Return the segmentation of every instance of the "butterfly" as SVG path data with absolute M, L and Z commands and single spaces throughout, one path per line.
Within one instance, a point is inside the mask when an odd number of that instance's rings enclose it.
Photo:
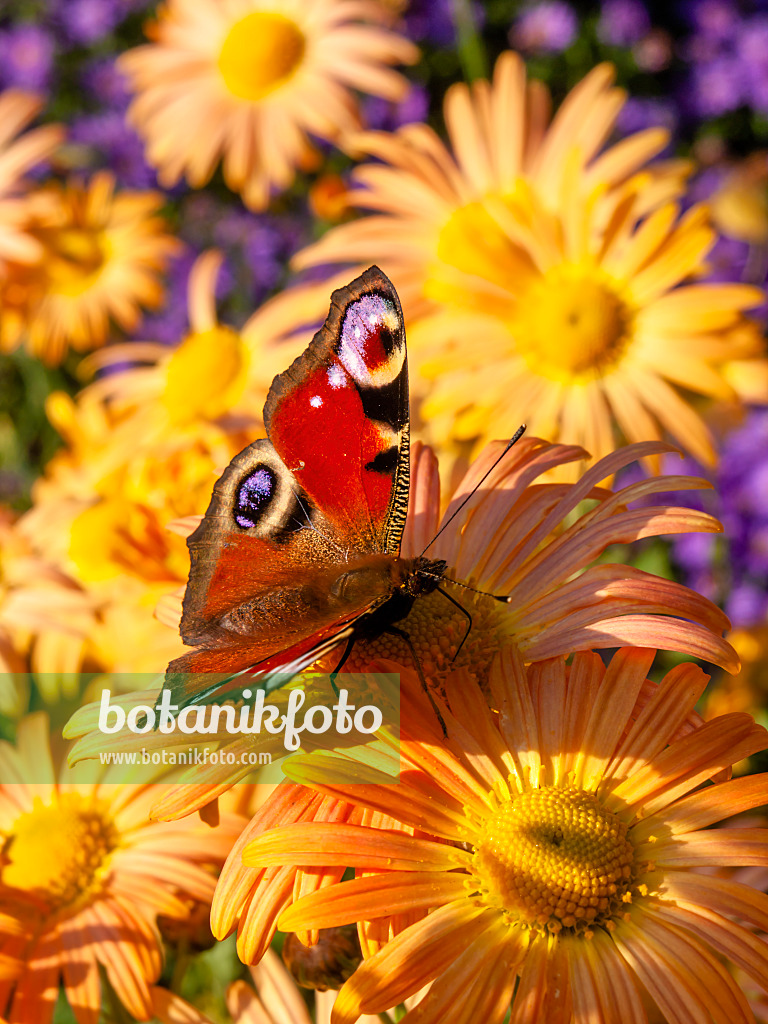
M 180 707 L 220 692 L 242 673 L 270 690 L 339 647 L 348 652 L 357 640 L 390 631 L 406 637 L 395 624 L 406 617 L 416 599 L 439 588 L 446 562 L 423 557 L 403 558 L 399 551 L 408 508 L 409 476 L 409 407 L 406 341 L 401 306 L 393 285 L 377 267 L 371 267 L 348 285 L 333 292 L 328 317 L 303 354 L 272 382 L 263 413 L 267 439 L 256 440 L 235 457 L 216 484 L 205 517 L 188 539 L 191 563 L 180 628 L 184 643 L 195 649 L 169 663 L 166 683 Z M 202 685 L 192 674 L 209 673 Z

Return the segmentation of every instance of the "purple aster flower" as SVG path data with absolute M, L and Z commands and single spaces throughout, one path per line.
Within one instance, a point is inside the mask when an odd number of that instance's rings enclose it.
M 513 45 L 525 52 L 534 53 L 558 53 L 567 48 L 576 36 L 578 28 L 577 17 L 572 7 L 563 0 L 543 0 L 543 2 L 527 8 L 521 13 L 510 31 L 510 39 Z
M 625 103 L 618 116 L 616 123 L 617 129 L 623 134 L 627 135 L 653 127 L 663 127 L 674 133 L 677 127 L 678 117 L 674 104 L 664 99 L 631 97 Z
M 453 47 L 455 43 L 455 32 L 451 0 L 414 0 L 409 5 L 404 17 L 407 34 L 417 42 L 427 42 L 439 48 Z
M 103 105 L 122 111 L 126 110 L 131 98 L 125 77 L 118 71 L 114 60 L 95 60 L 87 66 L 81 76 L 82 83 L 88 94 L 99 101 Z
M 95 149 L 109 168 L 114 171 L 120 183 L 129 188 L 156 188 L 157 184 L 155 172 L 144 160 L 144 147 L 137 134 L 126 122 L 122 114 L 115 111 L 105 111 L 101 113 L 75 118 L 70 127 L 69 136 L 72 141 Z
M 685 471 L 711 479 L 715 488 L 708 496 L 715 506 L 707 508 L 723 522 L 724 534 L 718 541 L 708 536 L 711 558 L 708 568 L 704 563 L 707 545 L 696 534 L 675 539 L 673 546 L 675 559 L 682 571 L 687 584 L 721 600 L 735 626 L 749 626 L 765 619 L 768 609 L 768 410 L 760 409 L 750 412 L 742 426 L 728 435 L 722 444 L 720 462 L 715 472 L 688 465 Z M 713 591 L 706 588 L 706 580 L 717 581 Z M 689 491 L 683 503 L 692 504 Z M 668 468 L 673 469 L 676 459 Z
M 33 90 L 47 90 L 53 66 L 54 44 L 51 34 L 41 27 L 31 24 L 19 24 L 0 33 L 0 83 L 5 87 L 15 87 Z
M 737 4 L 730 0 L 689 0 L 685 7 L 690 22 L 698 34 L 711 40 L 721 42 L 730 39 L 742 18 Z
M 366 98 L 363 109 L 365 121 L 370 128 L 380 130 L 393 132 L 402 125 L 426 120 L 429 108 L 429 98 L 426 90 L 421 84 L 413 84 L 403 100 L 395 103 L 379 97 L 371 96 Z
M 722 56 L 705 63 L 696 64 L 692 70 L 692 97 L 693 105 L 698 114 L 704 117 L 718 116 L 735 109 L 745 102 L 747 95 L 747 85 L 744 66 L 739 59 L 729 56 Z
M 61 0 L 56 18 L 68 39 L 76 45 L 89 46 L 103 39 L 122 21 L 128 12 L 125 5 L 116 0 Z
M 749 244 L 739 240 L 720 236 L 708 255 L 707 260 L 710 270 L 707 276 L 707 281 L 718 282 L 738 282 L 743 281 L 750 250 Z
M 725 611 L 735 628 L 747 628 L 758 624 L 764 621 L 768 612 L 768 597 L 763 589 L 752 584 L 743 584 L 734 588 L 725 604 Z
M 649 15 L 643 3 L 638 0 L 604 0 L 597 28 L 598 37 L 605 43 L 616 46 L 629 47 L 646 36 L 651 26 Z

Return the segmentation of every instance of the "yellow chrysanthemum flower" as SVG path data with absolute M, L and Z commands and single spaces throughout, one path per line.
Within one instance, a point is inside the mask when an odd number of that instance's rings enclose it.
M 198 441 L 209 423 L 237 418 L 239 431 L 262 432 L 261 406 L 274 376 L 290 361 L 292 352 L 269 345 L 271 328 L 266 321 L 269 311 L 257 310 L 239 331 L 218 321 L 215 296 L 216 284 L 223 260 L 222 253 L 212 250 L 202 253 L 191 269 L 188 284 L 188 308 L 189 330 L 176 347 L 150 342 L 132 342 L 110 346 L 86 359 L 83 371 L 109 371 L 86 390 L 89 397 L 104 401 L 124 422 L 123 430 L 144 437 L 144 443 L 187 445 L 189 436 Z
M 687 283 L 704 272 L 706 255 L 715 238 L 703 207 L 678 214 L 685 173 L 678 164 L 645 166 L 667 140 L 663 130 L 647 130 L 602 150 L 625 96 L 611 85 L 613 69 L 601 64 L 572 91 L 549 124 L 546 92 L 539 82 L 526 83 L 523 65 L 514 54 L 502 54 L 492 84 L 454 85 L 446 97 L 445 118 L 453 148 L 448 150 L 427 125 L 408 125 L 393 134 L 362 135 L 356 145 L 377 160 L 356 169 L 353 201 L 375 214 L 335 228 L 297 258 L 298 266 L 355 261 L 379 262 L 397 285 L 409 323 L 409 353 L 422 379 L 415 375 L 414 390 L 425 399 L 420 411 L 433 439 L 441 443 L 470 442 L 476 448 L 493 437 L 510 436 L 522 420 L 538 435 L 586 447 L 596 459 L 614 449 L 619 435 L 630 441 L 658 438 L 664 430 L 705 463 L 715 459 L 710 435 L 689 393 L 718 398 L 736 397 L 723 369 L 731 359 L 765 365 L 759 331 L 742 313 L 762 300 L 761 290 L 743 285 Z
M 316 819 L 273 816 L 273 828 L 254 836 L 242 851 L 243 864 L 271 876 L 281 929 L 302 932 L 358 921 L 365 961 L 343 986 L 334 1007 L 331 1024 L 353 1024 L 361 1013 L 382 1012 L 432 982 L 429 992 L 403 1020 L 501 1024 L 540 1021 L 582 1024 L 648 1023 L 642 999 L 647 995 L 668 1022 L 716 1020 L 726 1024 L 751 1024 L 746 999 L 721 961 L 726 956 L 764 987 L 768 976 L 768 947 L 748 927 L 766 925 L 768 896 L 747 886 L 697 871 L 712 865 L 764 864 L 768 858 L 768 834 L 764 829 L 707 827 L 768 800 L 768 775 L 723 781 L 723 768 L 767 745 L 768 733 L 742 713 L 695 725 L 690 716 L 708 678 L 693 664 L 679 665 L 657 685 L 645 678 L 654 653 L 629 648 L 616 653 L 608 667 L 591 651 L 525 668 L 511 651 L 497 660 L 492 675 L 493 715 L 469 672 L 457 672 L 447 690 L 450 707 L 441 703 L 445 734 L 413 675 L 402 682 L 401 744 L 390 739 L 390 770 L 399 785 L 360 784 L 360 765 L 330 751 L 322 761 L 300 757 L 292 772 L 314 791 Z M 300 865 L 309 876 L 306 888 L 280 888 L 279 876 Z M 352 864 L 359 876 L 339 883 L 339 872 Z
M 277 325 L 266 311 L 259 310 L 239 332 L 217 321 L 214 289 L 222 256 L 212 251 L 198 258 L 189 279 L 189 332 L 176 348 L 145 342 L 112 345 L 89 357 L 84 367 L 109 371 L 74 399 L 56 392 L 47 401 L 47 415 L 65 441 L 33 488 L 33 506 L 18 526 L 33 553 L 41 553 L 71 579 L 90 608 L 87 630 L 72 638 L 66 651 L 40 636 L 35 642 L 41 671 L 53 672 L 62 668 L 65 652 L 70 672 L 86 661 L 108 671 L 155 672 L 183 652 L 177 621 L 172 631 L 163 622 L 188 574 L 189 561 L 185 541 L 173 525 L 206 507 L 213 481 L 224 466 L 263 429 L 260 416 L 265 393 L 273 376 L 292 356 L 272 351 L 268 342 Z M 47 624 L 46 637 L 53 637 L 66 628 L 59 603 L 29 580 L 19 580 L 14 604 L 36 600 L 37 621 Z
M 35 262 L 43 256 L 43 250 L 39 242 L 26 231 L 26 200 L 23 176 L 36 164 L 50 156 L 63 139 L 64 131 L 60 125 L 48 125 L 34 129 L 19 137 L 20 133 L 42 108 L 44 99 L 36 94 L 14 89 L 10 89 L 0 94 L 0 260 L 24 263 Z
M 0 967 L 6 958 L 18 962 L 14 977 L 0 980 L 0 1015 L 19 1024 L 38 1024 L 50 1020 L 62 982 L 77 1024 L 97 1024 L 101 1007 L 100 967 L 104 969 L 115 994 L 133 1017 L 142 1021 L 155 1017 L 155 987 L 162 965 L 162 949 L 156 921 L 159 915 L 184 923 L 190 916 L 190 905 L 210 902 L 218 869 L 242 826 L 242 819 L 228 813 L 214 830 L 195 820 L 169 825 L 149 822 L 149 808 L 156 790 L 150 785 L 118 782 L 106 771 L 97 783 L 78 783 L 66 769 L 57 779 L 51 759 L 46 716 L 32 715 L 20 723 L 17 748 L 0 743 L 0 901 Z
M 140 307 L 158 307 L 164 294 L 158 277 L 178 248 L 178 243 L 166 233 L 166 222 L 157 214 L 164 200 L 158 192 L 116 192 L 113 174 L 99 171 L 86 185 L 73 180 L 67 185 L 49 184 L 28 199 L 26 230 L 43 249 L 42 258 L 33 265 L 9 264 L 0 286 L 0 347 L 7 352 L 22 343 L 35 355 L 54 365 L 62 359 L 69 347 L 81 352 L 101 345 L 107 339 L 111 318 L 127 331 L 135 328 L 140 319 Z
M 307 134 L 334 141 L 360 126 L 351 89 L 394 99 L 402 97 L 408 82 L 387 65 L 414 62 L 419 53 L 411 42 L 380 27 L 387 17 L 386 7 L 370 0 L 168 0 L 151 32 L 154 41 L 123 56 L 118 63 L 137 95 L 128 116 L 146 140 L 148 161 L 158 168 L 161 185 L 173 185 L 184 173 L 193 188 L 206 184 L 221 156 L 226 183 L 254 210 L 267 206 L 271 190 L 287 188 L 297 169 L 314 155 Z

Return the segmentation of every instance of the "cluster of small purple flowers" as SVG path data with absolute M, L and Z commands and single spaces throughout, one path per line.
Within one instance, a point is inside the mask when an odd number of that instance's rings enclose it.
M 690 65 L 690 77 L 681 91 L 680 101 L 694 115 L 704 118 L 716 117 L 730 112 L 742 106 L 747 106 L 762 114 L 768 113 L 768 9 L 752 7 L 729 0 L 700 0 L 689 4 L 687 10 L 693 31 L 681 47 L 681 55 Z
M 768 411 L 758 408 L 749 414 L 742 425 L 728 434 L 723 441 L 719 465 L 715 472 L 708 472 L 691 460 L 685 460 L 681 471 L 677 457 L 667 467 L 670 472 L 684 472 L 709 478 L 715 488 L 697 499 L 689 491 L 679 498 L 692 507 L 698 499 L 699 507 L 717 516 L 724 525 L 724 534 L 719 537 L 702 534 L 689 534 L 676 539 L 673 545 L 673 558 L 688 585 L 722 604 L 735 627 L 751 627 L 765 620 L 768 615 Z

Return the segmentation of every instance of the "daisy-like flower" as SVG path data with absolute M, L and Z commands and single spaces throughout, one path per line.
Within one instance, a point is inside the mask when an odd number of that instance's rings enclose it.
M 216 872 L 243 824 L 239 817 L 226 815 L 214 830 L 195 820 L 168 825 L 149 822 L 149 808 L 155 795 L 155 786 L 117 782 L 107 769 L 98 782 L 81 783 L 67 770 L 57 779 L 51 759 L 46 716 L 31 715 L 20 724 L 17 747 L 0 744 L 0 896 L 4 913 L 0 917 L 0 957 L 14 958 L 20 965 L 13 979 L 0 981 L 0 1016 L 23 1024 L 46 1024 L 51 1018 L 61 981 L 78 1024 L 97 1024 L 101 1005 L 100 966 L 104 969 L 115 993 L 131 1015 L 142 1021 L 154 1016 L 153 990 L 162 966 L 162 948 L 155 920 L 160 915 L 183 922 L 190 914 L 189 902 L 210 902 Z
M 147 143 L 147 159 L 156 167 L 163 186 L 173 185 L 184 173 L 193 188 L 206 184 L 221 156 L 225 181 L 254 210 L 266 207 L 273 189 L 282 190 L 292 182 L 297 166 L 305 165 L 314 156 L 307 133 L 332 142 L 360 126 L 351 88 L 396 101 L 407 89 L 407 81 L 388 65 L 415 62 L 418 52 L 411 42 L 381 27 L 387 16 L 385 5 L 368 0 L 169 0 L 150 30 L 153 42 L 123 55 L 119 63 L 136 95 L 128 116 Z
M 25 228 L 43 249 L 42 259 L 32 265 L 10 264 L 0 286 L 0 347 L 7 352 L 23 342 L 32 353 L 52 364 L 60 362 L 69 347 L 81 352 L 102 345 L 107 337 L 111 317 L 125 330 L 134 330 L 140 319 L 141 307 L 157 307 L 164 293 L 158 276 L 178 249 L 178 242 L 167 234 L 167 223 L 158 215 L 164 199 L 158 192 L 115 192 L 115 177 L 107 171 L 96 173 L 86 185 L 74 180 L 65 186 L 50 184 L 29 197 Z
M 318 820 L 283 825 L 254 838 L 243 850 L 244 863 L 268 871 L 326 867 L 330 874 L 352 864 L 359 874 L 351 881 L 323 885 L 286 908 L 278 919 L 281 929 L 302 931 L 359 921 L 366 960 L 340 991 L 332 1015 L 333 1024 L 354 1024 L 361 1012 L 380 1013 L 431 982 L 430 991 L 404 1020 L 502 1023 L 511 1007 L 511 1022 L 568 1021 L 578 1024 L 646 1023 L 641 993 L 647 993 L 668 1022 L 714 1021 L 751 1024 L 745 998 L 720 959 L 727 956 L 764 987 L 768 973 L 768 947 L 744 925 L 766 926 L 768 897 L 744 885 L 691 870 L 712 865 L 767 863 L 768 833 L 761 829 L 707 829 L 712 823 L 768 800 L 768 775 L 723 781 L 732 762 L 766 747 L 768 734 L 745 714 L 730 714 L 693 728 L 689 717 L 708 679 L 695 665 L 680 664 L 657 685 L 645 679 L 654 652 L 623 648 L 607 666 L 591 651 L 525 668 L 520 658 L 508 651 L 495 662 L 491 679 L 493 715 L 468 672 L 458 672 L 446 686 L 449 705 L 441 704 L 446 736 L 417 684 L 403 686 L 402 744 L 392 748 L 391 761 L 399 786 L 359 785 L 350 760 L 328 754 L 325 765 L 298 764 L 293 772 L 326 800 L 339 800 L 358 811 L 358 823 Z
M 681 164 L 646 166 L 668 138 L 662 129 L 647 129 L 603 150 L 625 96 L 611 86 L 613 70 L 605 64 L 595 69 L 569 94 L 550 124 L 546 92 L 539 82 L 526 83 L 523 65 L 514 54 L 500 56 L 492 84 L 453 85 L 444 102 L 450 149 L 425 125 L 408 125 L 393 134 L 375 133 L 362 136 L 356 145 L 377 159 L 356 169 L 353 201 L 374 214 L 335 228 L 297 258 L 298 266 L 356 261 L 380 263 L 398 287 L 409 324 L 409 353 L 419 373 L 413 389 L 425 397 L 421 412 L 436 443 L 474 442 L 475 448 L 495 436 L 509 436 L 521 420 L 541 437 L 584 445 L 596 459 L 614 449 L 619 433 L 629 442 L 657 438 L 664 430 L 705 463 L 715 460 L 710 433 L 686 393 L 721 399 L 735 397 L 724 368 L 731 359 L 765 367 L 759 331 L 743 314 L 763 300 L 760 289 L 743 285 L 686 283 L 705 271 L 705 258 L 716 237 L 703 206 L 681 217 L 675 200 L 682 195 L 684 175 Z
M 34 129 L 19 137 L 20 133 L 42 108 L 43 102 L 41 96 L 19 90 L 10 89 L 0 94 L 0 260 L 24 263 L 37 261 L 43 254 L 42 246 L 25 230 L 26 208 L 24 176 L 33 166 L 50 156 L 63 139 L 63 127 L 56 125 L 48 125 Z
M 107 403 L 111 411 L 122 420 L 121 431 L 132 436 L 142 435 L 148 445 L 160 440 L 188 446 L 190 433 L 199 441 L 207 425 L 228 416 L 238 420 L 238 431 L 264 431 L 259 408 L 272 380 L 289 358 L 284 347 L 270 346 L 269 310 L 257 310 L 239 331 L 218 321 L 215 294 L 223 257 L 219 251 L 209 250 L 197 259 L 190 272 L 187 291 L 189 331 L 175 348 L 159 343 L 135 341 L 111 346 L 90 356 L 85 362 L 84 371 L 111 370 L 87 389 L 87 394 Z
M 15 714 L 26 709 L 26 700 L 20 699 L 26 688 L 25 672 L 43 673 L 37 679 L 46 700 L 59 700 L 62 690 L 70 698 L 77 694 L 71 688 L 77 683 L 72 676 L 80 667 L 87 634 L 94 623 L 95 608 L 93 600 L 78 583 L 64 572 L 50 559 L 35 551 L 28 538 L 22 534 L 15 518 L 0 506 L 0 673 L 22 673 L 14 687 L 16 700 L 6 693 L 0 694 L 0 710 Z
M 599 462 L 575 486 L 536 482 L 541 475 L 584 454 L 581 450 L 525 438 L 514 446 L 477 492 L 449 524 L 448 520 L 493 463 L 501 447 L 492 445 L 473 466 L 452 497 L 444 517 L 445 528 L 436 540 L 440 505 L 438 463 L 429 449 L 414 445 L 409 510 L 402 550 L 405 557 L 416 556 L 429 546 L 429 556 L 447 561 L 446 577 L 477 589 L 455 589 L 460 609 L 438 592 L 420 597 L 400 626 L 408 634 L 424 677 L 437 692 L 455 667 L 466 667 L 486 686 L 492 661 L 500 650 L 516 647 L 532 663 L 576 650 L 624 646 L 664 647 L 717 664 L 732 672 L 739 668 L 735 652 L 721 636 L 728 620 L 711 602 L 685 587 L 623 564 L 593 564 L 609 545 L 671 532 L 718 531 L 721 526 L 706 514 L 668 505 L 630 508 L 632 502 L 669 488 L 669 478 L 649 478 L 613 493 L 596 485 L 633 460 L 659 451 L 663 446 L 651 443 L 629 447 Z M 168 792 L 154 809 L 157 817 L 174 817 L 196 810 L 210 800 L 211 785 L 224 790 L 249 769 L 209 766 L 184 780 L 186 784 Z M 344 666 L 346 672 L 369 672 L 379 658 L 414 667 L 409 648 L 399 638 L 384 634 L 378 638 L 358 640 Z M 103 739 L 94 731 L 99 709 L 94 705 L 79 712 L 67 735 L 84 737 L 74 752 L 92 758 Z M 221 934 L 226 934 L 244 911 L 244 890 L 231 887 L 223 873 Z M 234 740 L 231 750 L 252 749 L 282 751 L 282 739 L 261 734 Z M 314 666 L 329 673 L 338 665 L 338 653 Z M 244 917 L 242 942 L 248 947 L 254 933 Z M 702 486 L 692 477 L 679 477 L 684 488 Z M 490 595 L 509 595 L 509 603 L 498 603 Z

